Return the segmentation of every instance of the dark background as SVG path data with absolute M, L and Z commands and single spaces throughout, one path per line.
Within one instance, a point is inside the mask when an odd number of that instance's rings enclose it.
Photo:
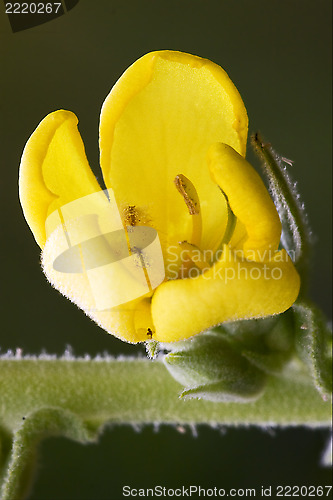
M 0 65 L 1 161 L 2 283 L 0 344 L 2 352 L 19 347 L 27 353 L 63 353 L 67 345 L 71 345 L 75 354 L 119 353 L 132 355 L 143 351 L 143 347 L 126 344 L 104 333 L 80 311 L 48 285 L 39 267 L 39 250 L 22 215 L 17 194 L 18 165 L 25 142 L 43 117 L 53 110 L 63 108 L 76 112 L 90 163 L 98 176 L 98 125 L 100 108 L 109 90 L 124 70 L 145 52 L 161 49 L 180 50 L 211 59 L 226 70 L 241 93 L 249 114 L 251 132 L 260 131 L 282 155 L 295 161 L 290 171 L 305 202 L 315 240 L 311 285 L 311 296 L 331 318 L 331 4 L 329 0 L 256 0 L 81 0 L 70 12 L 45 24 L 13 33 L 3 5 L 0 3 Z M 42 444 L 38 478 L 30 499 L 119 499 L 124 484 L 136 487 L 199 485 L 204 487 L 247 488 L 265 486 L 281 484 L 329 484 L 330 470 L 319 467 L 320 458 L 327 436 L 325 431 L 293 429 L 270 432 L 256 429 L 211 429 L 201 426 L 195 439 L 189 431 L 182 433 L 165 426 L 156 434 L 150 425 L 138 433 L 127 426 L 108 428 L 97 445 L 82 446 L 62 439 L 51 439 Z M 249 146 L 249 159 L 257 164 Z

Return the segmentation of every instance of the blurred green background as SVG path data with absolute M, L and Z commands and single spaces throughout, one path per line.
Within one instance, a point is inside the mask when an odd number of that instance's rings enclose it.
M 19 347 L 26 353 L 63 353 L 68 344 L 77 355 L 103 353 L 136 355 L 145 351 L 142 347 L 129 345 L 107 335 L 47 283 L 39 267 L 39 250 L 22 215 L 17 192 L 18 167 L 25 142 L 43 117 L 51 111 L 64 108 L 76 113 L 90 163 L 98 177 L 98 125 L 100 108 L 109 90 L 124 70 L 145 52 L 161 49 L 180 50 L 211 59 L 226 70 L 240 91 L 248 111 L 251 133 L 259 130 L 282 155 L 293 160 L 290 173 L 296 181 L 306 206 L 315 241 L 311 282 L 311 296 L 331 317 L 331 2 L 327 0 L 259 0 L 252 2 L 245 0 L 81 0 L 70 12 L 48 23 L 13 34 L 2 3 L 0 7 L 0 82 L 1 144 L 2 300 L 0 344 L 2 352 Z M 329 484 L 330 472 L 320 466 L 320 456 L 327 438 L 327 432 L 298 429 L 267 431 L 252 429 L 209 429 L 201 426 L 195 439 L 189 430 L 164 427 L 157 434 L 151 425 L 138 432 L 124 426 L 107 429 L 98 444 L 84 447 L 62 439 L 50 439 L 41 446 L 38 478 L 30 499 L 119 499 L 124 484 L 136 487 L 199 485 L 203 487 L 247 488 L 283 484 Z M 249 159 L 258 164 L 249 147 Z

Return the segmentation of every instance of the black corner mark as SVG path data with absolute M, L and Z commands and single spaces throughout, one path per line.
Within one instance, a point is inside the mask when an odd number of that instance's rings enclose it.
M 78 4 L 79 0 L 33 0 L 23 1 L 25 0 L 13 1 L 3 0 L 5 11 L 8 17 L 13 33 L 24 30 L 29 29 L 55 19 L 65 14 L 65 12 L 70 10 Z

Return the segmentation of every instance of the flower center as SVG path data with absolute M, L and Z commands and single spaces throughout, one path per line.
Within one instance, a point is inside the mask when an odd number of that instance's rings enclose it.
M 220 256 L 224 245 L 230 242 L 236 225 L 237 219 L 230 207 L 228 199 L 224 192 L 220 191 L 225 198 L 227 207 L 227 222 L 225 230 L 217 247 L 214 251 L 209 250 L 209 256 L 200 248 L 202 243 L 202 217 L 199 197 L 196 189 L 192 182 L 183 174 L 178 174 L 174 180 L 175 187 L 181 195 L 192 218 L 192 232 L 188 240 L 178 242 L 180 249 L 180 260 L 178 270 L 170 279 L 193 278 L 208 270 Z M 147 297 L 141 301 L 136 312 L 134 320 L 136 332 L 149 342 L 154 342 L 154 337 L 155 331 L 151 315 L 151 297 Z M 128 231 L 140 221 L 138 214 L 134 206 L 128 206 L 124 214 L 126 222 L 129 224 Z M 142 264 L 145 272 L 148 272 L 143 261 Z

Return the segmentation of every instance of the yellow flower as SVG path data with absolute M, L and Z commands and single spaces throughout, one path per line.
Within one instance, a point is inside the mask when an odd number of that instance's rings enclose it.
M 190 337 L 212 326 L 226 321 L 267 316 L 285 311 L 297 299 L 300 283 L 299 276 L 285 250 L 278 250 L 281 232 L 281 224 L 275 207 L 260 177 L 245 159 L 247 131 L 247 114 L 239 93 L 225 72 L 216 64 L 192 55 L 170 51 L 148 53 L 132 65 L 114 86 L 103 105 L 100 124 L 100 162 L 110 201 L 104 194 L 90 169 L 78 130 L 76 116 L 68 111 L 57 111 L 48 115 L 40 124 L 30 138 L 24 150 L 20 170 L 20 197 L 25 216 L 37 242 L 43 250 L 42 257 L 43 269 L 52 284 L 81 308 L 105 330 L 126 341 L 139 342 L 152 338 L 159 341 L 170 342 Z M 126 287 L 130 295 L 135 282 L 121 273 L 112 281 L 107 274 L 100 274 L 93 291 L 91 281 L 84 270 L 87 260 L 81 246 L 77 245 L 76 259 L 83 258 L 82 268 L 76 267 L 74 253 L 66 253 L 69 225 L 73 235 L 79 225 L 75 217 L 78 204 L 86 222 L 84 233 L 87 240 L 94 241 L 94 267 L 125 257 L 118 249 L 118 239 L 127 242 L 129 254 L 134 251 L 130 239 L 138 228 L 153 228 L 158 237 L 150 264 L 144 261 L 141 266 L 149 283 L 150 272 L 160 265 L 159 242 L 164 262 L 163 270 L 145 293 L 126 302 Z M 103 304 L 103 297 L 124 293 L 125 298 L 113 307 L 96 307 L 96 293 Z M 59 272 L 59 256 L 66 254 L 73 266 L 66 272 Z M 101 213 L 108 204 L 113 210 L 96 222 L 91 212 Z M 118 232 L 111 245 L 105 234 L 110 233 L 109 223 Z M 65 222 L 62 217 L 69 206 L 73 215 Z

